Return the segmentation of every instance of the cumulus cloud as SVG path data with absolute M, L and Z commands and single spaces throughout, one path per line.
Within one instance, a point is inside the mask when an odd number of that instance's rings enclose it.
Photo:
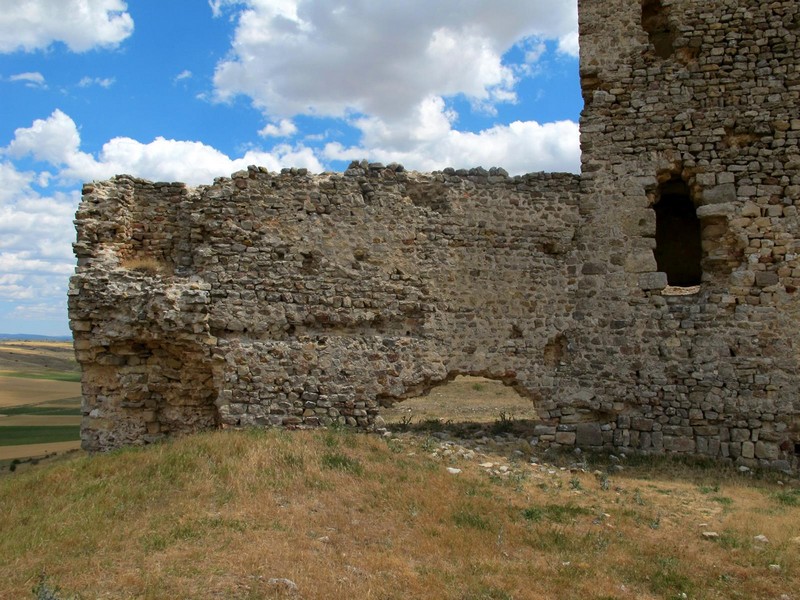
M 217 15 L 225 6 L 239 10 L 231 57 L 218 63 L 214 79 L 218 98 L 225 100 L 242 93 L 272 117 L 285 118 L 297 114 L 343 116 L 352 113 L 368 114 L 385 120 L 405 117 L 430 96 L 464 95 L 479 102 L 514 101 L 515 71 L 501 59 L 509 49 L 528 38 L 557 40 L 564 53 L 576 50 L 570 40 L 577 37 L 577 9 L 572 2 L 553 2 L 546 0 L 441 0 L 433 5 L 426 0 L 386 3 L 369 0 L 344 0 L 333 8 L 324 0 L 216 0 L 210 4 Z
M 259 132 L 263 136 L 295 135 L 291 117 L 299 114 L 343 118 L 362 135 L 358 143 L 348 148 L 334 141 L 323 148 L 322 155 L 327 160 L 369 159 L 401 162 L 410 168 L 426 170 L 449 166 L 502 165 L 513 173 L 534 170 L 577 171 L 581 162 L 576 122 L 540 123 L 531 120 L 497 124 L 478 132 L 458 130 L 459 117 L 448 100 L 459 95 L 467 100 L 472 110 L 494 116 L 499 103 L 516 103 L 519 78 L 534 75 L 550 41 L 560 54 L 577 56 L 577 2 L 551 2 L 543 0 L 441 0 L 433 6 L 425 0 L 409 0 L 403 3 L 379 3 L 369 0 L 343 0 L 334 7 L 322 0 L 214 0 L 209 4 L 217 17 L 226 9 L 237 24 L 229 57 L 218 63 L 214 80 L 218 99 L 227 100 L 242 93 L 273 122 Z M 518 48 L 519 63 L 507 63 L 508 50 Z
M 11 162 L 4 161 L 0 163 L 0 206 L 24 193 L 30 192 L 30 187 L 36 178 L 33 172 L 19 172 Z
M 558 49 L 561 53 L 578 58 L 579 52 L 579 35 L 577 29 L 559 38 L 558 43 Z
M 56 110 L 46 119 L 37 119 L 31 127 L 16 129 L 14 138 L 4 150 L 5 154 L 12 157 L 30 156 L 58 167 L 58 177 L 65 182 L 105 179 L 117 174 L 124 173 L 154 180 L 178 180 L 193 184 L 210 183 L 215 177 L 228 175 L 249 165 L 259 165 L 275 171 L 285 166 L 304 167 L 316 172 L 323 170 L 321 164 L 311 149 L 302 146 L 280 145 L 270 151 L 250 150 L 239 158 L 232 158 L 203 142 L 172 140 L 158 137 L 148 144 L 126 137 L 114 138 L 105 143 L 97 157 L 80 149 L 81 141 L 77 126 L 71 118 L 60 110 Z
M 44 76 L 38 72 L 26 72 L 24 73 L 16 74 L 9 77 L 9 81 L 14 82 L 23 82 L 27 87 L 36 88 L 47 88 Z
M 514 175 L 532 171 L 565 171 L 578 172 L 580 167 L 579 129 L 577 123 L 566 121 L 542 124 L 532 121 L 516 121 L 507 125 L 497 125 L 479 132 L 459 131 L 453 128 L 454 114 L 446 109 L 442 97 L 431 97 L 422 102 L 416 112 L 405 121 L 389 123 L 375 117 L 359 119 L 355 124 L 363 133 L 362 144 L 352 147 L 344 147 L 338 143 L 329 143 L 324 150 L 325 157 L 332 160 L 354 160 L 366 156 L 382 162 L 398 162 L 411 169 L 426 171 L 437 170 L 447 167 L 464 168 L 478 166 L 502 166 Z
M 27 155 L 31 155 L 38 160 L 45 161 L 55 165 L 62 165 L 70 162 L 78 151 L 80 143 L 80 137 L 76 126 L 72 119 L 60 110 L 55 110 L 49 118 L 35 120 L 30 128 L 19 128 L 15 130 L 14 138 L 5 150 L 5 154 L 18 158 Z
M 297 128 L 291 120 L 287 119 L 283 119 L 277 124 L 269 124 L 258 132 L 261 137 L 289 137 L 297 133 Z
M 6 0 L 0 0 L 0 52 L 31 51 L 46 49 L 54 42 L 62 42 L 75 52 L 83 52 L 96 47 L 114 47 L 132 34 L 134 23 L 123 0 Z
M 10 163 L 3 161 L 0 165 L 0 251 L 0 302 L 32 301 L 62 305 L 66 292 L 68 275 L 73 271 L 74 263 L 71 246 L 74 236 L 72 220 L 79 201 L 79 193 L 55 193 L 45 197 L 33 190 L 31 186 L 41 180 L 34 172 L 21 173 Z M 63 320 L 63 307 L 50 313 Z
M 29 127 L 17 129 L 11 142 L 0 150 L 0 302 L 17 303 L 15 317 L 64 321 L 64 306 L 68 277 L 74 270 L 74 259 L 71 246 L 74 236 L 73 218 L 80 200 L 79 191 L 39 193 L 37 187 L 47 187 L 53 178 L 63 185 L 73 185 L 81 180 L 104 179 L 119 173 L 126 173 L 154 180 L 178 180 L 196 184 L 209 183 L 217 176 L 226 175 L 255 163 L 277 171 L 283 166 L 304 166 L 314 171 L 322 171 L 322 166 L 311 150 L 301 146 L 280 145 L 269 152 L 251 150 L 239 158 L 232 158 L 201 142 L 168 140 L 160 137 L 147 144 L 130 138 L 114 138 L 104 145 L 98 156 L 82 151 L 79 130 L 74 121 L 62 111 L 56 110 L 47 119 L 38 119 Z M 20 171 L 9 159 L 29 157 L 51 164 L 56 174 L 45 171 Z

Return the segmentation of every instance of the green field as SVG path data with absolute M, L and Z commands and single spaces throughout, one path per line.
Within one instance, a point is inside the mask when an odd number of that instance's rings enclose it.
M 81 397 L 74 397 L 29 404 L 22 404 L 4 407 L 0 408 L 0 415 L 9 416 L 25 415 L 40 416 L 81 416 L 82 412 L 80 407 L 81 401 Z
M 71 441 L 80 439 L 80 426 L 7 426 L 0 428 L 0 446 L 11 446 L 57 442 Z
M 22 405 L 18 406 L 4 408 L 0 411 L 4 415 L 10 416 L 19 415 L 54 416 L 81 416 L 81 411 L 79 406 L 67 406 L 63 407 L 55 406 Z

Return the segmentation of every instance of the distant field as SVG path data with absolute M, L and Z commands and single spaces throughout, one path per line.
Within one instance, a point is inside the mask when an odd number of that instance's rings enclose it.
M 46 427 L 55 426 L 69 426 L 76 427 L 80 425 L 81 419 L 80 415 L 42 415 L 20 414 L 11 416 L 0 416 L 0 438 L 3 437 L 4 428 L 15 426 L 42 426 Z
M 2 408 L 27 404 L 34 404 L 71 398 L 79 398 L 81 394 L 81 388 L 80 383 L 18 377 L 0 376 L 0 413 Z
M 80 397 L 76 397 L 33 405 L 24 405 L 0 408 L 0 414 L 4 415 L 8 417 L 18 415 L 55 416 L 81 416 L 80 405 L 81 400 Z
M 80 440 L 74 440 L 63 442 L 51 442 L 39 444 L 31 444 L 15 446 L 0 446 L 0 461 L 10 461 L 35 457 L 42 457 L 54 454 L 60 454 L 72 450 L 80 449 Z
M 0 371 L 0 376 L 33 379 L 40 379 L 57 381 L 80 382 L 81 378 L 80 373 L 74 372 L 53 372 L 13 371 Z
M 486 379 L 481 377 L 459 376 L 449 383 L 433 389 L 427 396 L 409 399 L 397 403 L 391 408 L 381 410 L 381 415 L 387 423 L 411 422 L 416 423 L 435 419 L 484 423 L 496 421 L 504 414 L 506 418 L 521 419 L 535 419 L 536 415 L 532 401 L 522 397 L 512 388 L 499 381 Z
M 54 442 L 71 441 L 79 439 L 79 427 L 74 425 L 56 425 L 50 426 L 39 425 L 35 426 L 6 426 L 0 427 L 0 446 L 13 446 Z
M 0 462 L 45 456 L 79 447 L 80 409 L 81 397 L 80 372 L 74 358 L 72 344 L 68 342 L 12 341 L 0 341 Z
M 52 342 L 0 341 L 0 371 L 11 371 L 21 373 L 29 372 L 42 374 L 50 372 L 55 373 L 79 373 L 79 368 L 75 360 L 73 348 L 71 342 Z

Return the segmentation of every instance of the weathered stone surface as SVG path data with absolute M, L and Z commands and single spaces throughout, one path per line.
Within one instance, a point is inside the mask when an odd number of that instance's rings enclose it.
M 102 450 L 217 426 L 317 426 L 338 423 L 366 429 L 379 427 L 381 408 L 466 373 L 501 379 L 531 398 L 543 422 L 536 431 L 537 444 L 586 445 L 649 452 L 695 452 L 752 467 L 797 468 L 800 421 L 798 330 L 800 322 L 800 245 L 797 206 L 800 202 L 799 41 L 789 24 L 800 22 L 797 0 L 671 1 L 664 22 L 676 34 L 669 39 L 644 27 L 640 0 L 579 2 L 581 67 L 585 105 L 581 120 L 582 174 L 531 174 L 512 178 L 501 168 L 446 169 L 432 174 L 407 173 L 401 166 L 356 161 L 342 174 L 312 175 L 302 168 L 273 173 L 254 166 L 200 188 L 121 177 L 87 185 L 76 217 L 78 269 L 70 284 L 69 303 L 77 357 L 83 368 L 83 447 Z M 700 286 L 672 287 L 654 259 L 661 235 L 653 207 L 677 190 L 686 190 L 700 220 Z
M 579 423 L 576 428 L 576 445 L 580 447 L 597 447 L 603 445 L 603 437 L 601 427 L 599 423 Z
M 656 290 L 662 290 L 667 287 L 668 283 L 667 274 L 663 272 L 652 272 L 644 274 L 639 277 L 639 286 L 643 290 L 647 291 Z

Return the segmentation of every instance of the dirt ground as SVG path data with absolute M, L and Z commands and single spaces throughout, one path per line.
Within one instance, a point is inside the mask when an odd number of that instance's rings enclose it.
M 532 402 L 522 397 L 511 388 L 498 381 L 479 377 L 459 376 L 448 384 L 435 388 L 426 396 L 406 400 L 397 403 L 391 408 L 382 408 L 381 415 L 387 423 L 399 423 L 410 420 L 414 423 L 435 419 L 484 423 L 496 421 L 503 418 L 524 419 L 536 419 L 536 415 Z
M 77 382 L 69 382 L 19 377 L 6 377 L 0 376 L 0 408 L 28 404 L 35 404 L 63 399 L 81 397 L 81 384 Z

